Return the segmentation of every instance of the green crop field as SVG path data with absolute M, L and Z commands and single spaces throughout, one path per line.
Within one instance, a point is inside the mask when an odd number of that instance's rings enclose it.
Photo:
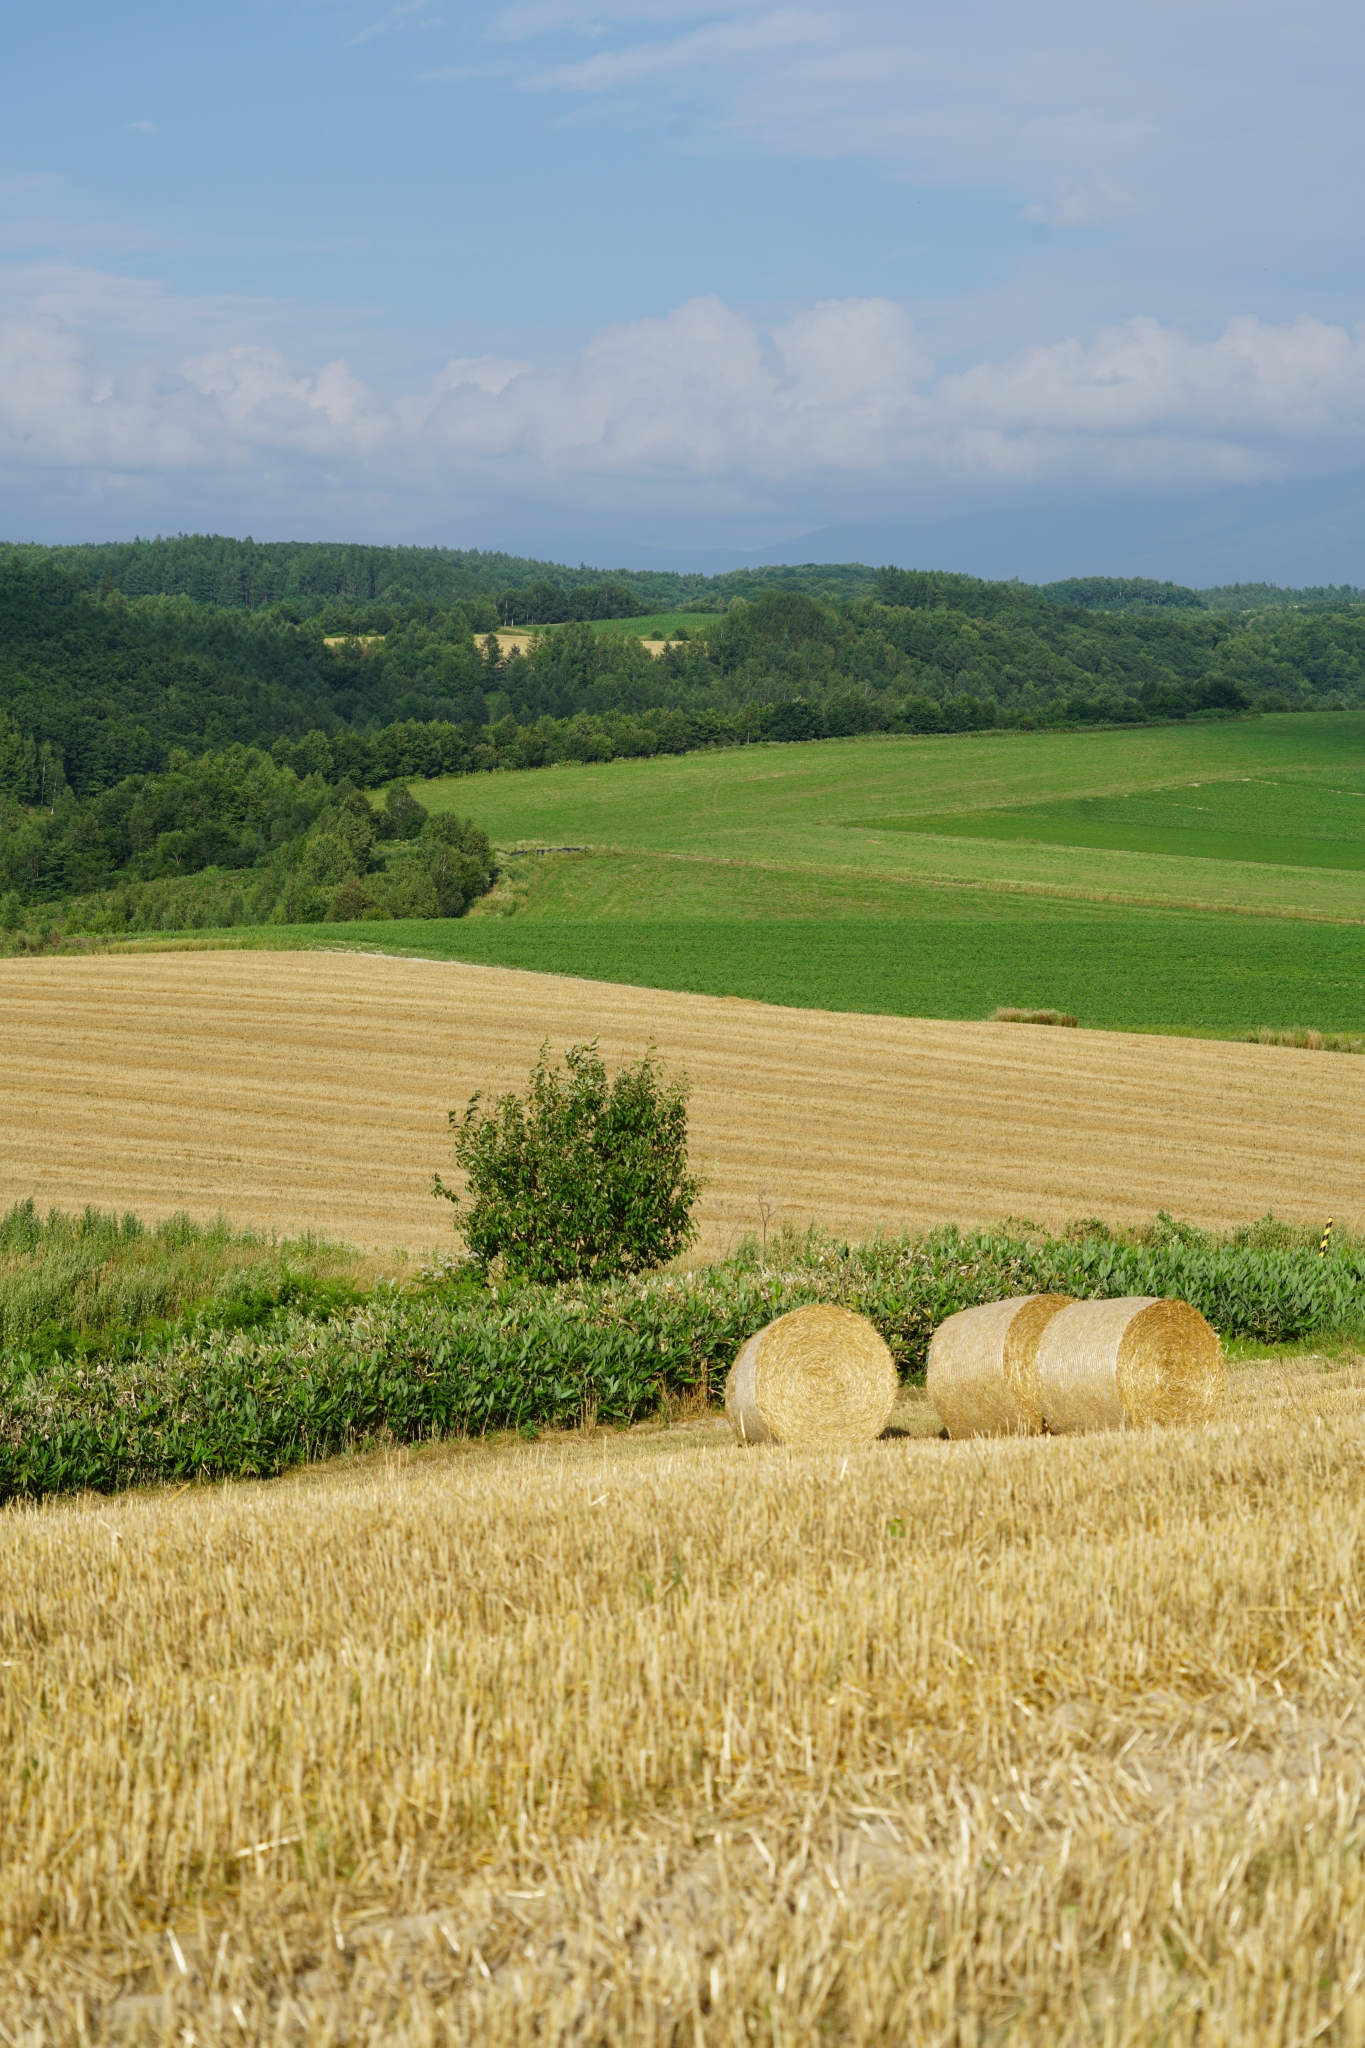
M 767 746 L 429 783 L 418 792 L 429 808 L 469 811 L 503 849 L 525 844 L 580 845 L 604 849 L 944 881 L 1028 884 L 1074 893 L 1185 905 L 1214 903 L 1351 918 L 1365 917 L 1365 887 L 1351 870 L 1348 838 L 1339 836 L 1334 867 L 1290 861 L 1272 836 L 1348 832 L 1341 807 L 1365 801 L 1346 793 L 1365 786 L 1365 713 L 1355 712 L 1103 732 L 864 738 L 809 745 Z M 1025 836 L 1001 814 L 1034 813 L 1083 801 L 1206 801 L 1210 784 L 1246 800 L 1246 813 L 1161 813 L 1155 832 L 1201 831 L 1200 847 L 1123 845 L 1122 830 L 1099 828 L 1081 845 L 1062 817 L 1050 842 L 1033 826 Z M 1295 784 L 1288 792 L 1255 787 L 1283 779 Z
M 1292 1020 L 1345 1031 L 1365 1023 L 1365 881 L 1365 715 L 1343 714 L 1093 734 L 884 739 L 759 748 L 426 786 L 423 801 L 469 809 L 500 843 L 591 847 L 588 856 L 506 861 L 516 915 L 453 926 L 445 942 L 459 957 L 816 1007 L 972 1017 L 1001 1004 L 1064 1007 L 1096 1027 L 1221 1033 Z
M 793 1007 L 980 1019 L 998 1005 L 1066 1008 L 1091 1027 L 1232 1036 L 1261 1024 L 1304 1019 L 1331 1032 L 1357 1030 L 1365 1016 L 1365 951 L 1358 928 L 1333 924 L 1071 904 L 1015 895 L 927 892 L 919 915 L 492 917 L 440 922 L 268 928 L 244 935 L 247 943 L 343 945 L 414 953 L 650 987 L 744 997 Z
M 1026 811 L 1002 810 L 885 821 L 886 828 L 942 835 L 1192 856 L 1196 858 L 1354 871 L 1365 869 L 1365 789 L 1328 785 L 1318 777 L 1260 776 L 1221 782 L 1196 781 L 1178 787 L 1113 797 L 1088 797 L 1033 807 Z M 1350 778 L 1365 783 L 1365 773 Z
M 472 815 L 499 847 L 503 876 L 495 894 L 460 921 L 278 927 L 223 936 L 234 943 L 339 945 L 417 953 L 798 1006 L 972 1019 L 1000 1005 L 1065 1008 L 1092 1027 L 1221 1035 L 1298 1023 L 1333 1032 L 1360 1032 L 1365 1013 L 1365 713 L 1336 713 L 1093 733 L 866 739 L 744 749 L 416 784 L 427 807 Z
M 826 886 L 843 896 L 852 877 L 1037 887 L 1062 894 L 1189 907 L 1213 905 L 1352 919 L 1365 918 L 1365 886 L 1353 867 L 1347 810 L 1365 784 L 1365 713 L 1341 713 L 1105 732 L 863 738 L 810 745 L 768 746 L 428 783 L 418 792 L 431 809 L 470 811 L 499 846 L 568 845 L 800 871 L 805 910 Z M 1127 830 L 1200 831 L 1200 846 L 1122 844 L 1123 823 L 1112 818 L 1078 845 L 1066 811 L 1049 842 L 1035 823 L 1024 837 L 1010 817 L 1104 803 L 1231 802 L 1230 812 L 1158 813 L 1160 822 Z M 1332 864 L 1293 862 L 1283 847 L 1329 832 Z
M 361 946 L 830 1010 L 978 1019 L 1000 1005 L 1069 1010 L 1091 1027 L 1224 1034 L 1295 1023 L 1355 1033 L 1365 1020 L 1365 766 L 1365 714 L 1348 713 L 1108 733 L 834 741 L 419 784 L 427 807 L 473 813 L 503 851 L 498 892 L 461 921 L 274 928 L 230 936 L 238 944 Z

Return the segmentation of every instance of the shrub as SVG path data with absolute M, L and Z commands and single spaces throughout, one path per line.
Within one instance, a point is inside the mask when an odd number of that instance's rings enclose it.
M 662 1265 L 693 1241 L 691 1211 L 700 1183 L 686 1165 L 686 1080 L 666 1082 L 651 1048 L 637 1065 L 623 1066 L 610 1082 L 594 1041 L 567 1049 L 564 1076 L 551 1067 L 543 1045 L 526 1099 L 509 1092 L 484 1112 L 476 1094 L 464 1112 L 450 1111 L 457 1162 L 468 1180 L 469 1207 L 436 1176 L 432 1191 L 456 1203 L 459 1223 L 473 1261 L 485 1270 L 496 1258 L 508 1276 L 544 1283 L 622 1277 Z
M 1033 1009 L 1006 1006 L 996 1008 L 992 1013 L 991 1021 L 1013 1022 L 1074 1028 L 1078 1027 L 1078 1018 L 1073 1014 L 1049 1008 Z
M 337 888 L 332 897 L 327 914 L 327 921 L 351 921 L 371 915 L 381 915 L 374 898 L 359 877 L 352 875 Z

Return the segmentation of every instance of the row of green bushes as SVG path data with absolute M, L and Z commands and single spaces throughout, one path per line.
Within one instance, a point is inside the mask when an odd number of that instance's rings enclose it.
M 1226 1337 L 1285 1343 L 1319 1331 L 1365 1328 L 1365 1245 L 1341 1239 L 1321 1258 L 1314 1239 L 1270 1222 L 1221 1239 L 1160 1218 L 1144 1231 L 1117 1235 L 1094 1223 L 1055 1239 L 1008 1227 L 965 1235 L 951 1228 L 859 1246 L 787 1239 L 766 1253 L 752 1244 L 721 1266 L 595 1287 L 490 1289 L 453 1268 L 407 1288 L 382 1287 L 358 1305 L 282 1304 L 251 1329 L 205 1328 L 117 1355 L 6 1350 L 0 1358 L 0 1498 L 171 1481 L 273 1475 L 298 1463 L 378 1443 L 598 1423 L 626 1424 L 683 1395 L 715 1402 L 730 1362 L 744 1337 L 779 1313 L 814 1300 L 838 1301 L 870 1317 L 885 1334 L 905 1378 L 922 1377 L 931 1331 L 956 1309 L 1014 1293 L 1050 1290 L 1085 1296 L 1148 1294 L 1189 1299 Z

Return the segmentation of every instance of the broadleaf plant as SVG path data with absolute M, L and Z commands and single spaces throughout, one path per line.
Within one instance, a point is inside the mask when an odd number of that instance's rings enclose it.
M 553 1065 L 543 1044 L 526 1095 L 504 1094 L 486 1109 L 476 1094 L 463 1112 L 451 1110 L 456 1160 L 468 1182 L 464 1195 L 434 1177 L 433 1192 L 453 1202 L 471 1260 L 485 1271 L 497 1261 L 504 1276 L 541 1283 L 620 1278 L 664 1265 L 692 1242 L 696 1229 L 691 1213 L 701 1182 L 688 1167 L 686 1077 L 666 1078 L 652 1044 L 639 1062 L 622 1066 L 610 1080 L 595 1041 L 567 1048 L 563 1071 Z

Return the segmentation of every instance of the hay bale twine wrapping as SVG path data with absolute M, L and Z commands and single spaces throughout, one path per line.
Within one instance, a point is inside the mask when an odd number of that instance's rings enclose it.
M 947 1318 L 934 1332 L 928 1356 L 927 1389 L 929 1400 L 952 1438 L 1040 1434 L 1044 1423 L 1037 1365 L 1038 1346 L 1049 1321 L 1070 1304 L 1070 1297 L 1044 1294 L 1011 1298 L 962 1310 Z
M 895 1400 L 899 1378 L 890 1350 L 870 1320 L 831 1304 L 814 1304 L 782 1315 L 750 1337 L 737 1355 L 725 1382 L 726 1413 L 741 1445 L 777 1442 L 809 1448 L 849 1448 L 872 1442 L 884 1429 Z
M 1206 1421 L 1223 1393 L 1226 1377 L 1221 1343 L 1216 1332 L 1190 1304 L 1178 1300 L 1131 1297 L 1076 1301 L 1053 1317 L 1043 1332 L 1036 1355 L 1045 1429 L 1054 1434 Z

